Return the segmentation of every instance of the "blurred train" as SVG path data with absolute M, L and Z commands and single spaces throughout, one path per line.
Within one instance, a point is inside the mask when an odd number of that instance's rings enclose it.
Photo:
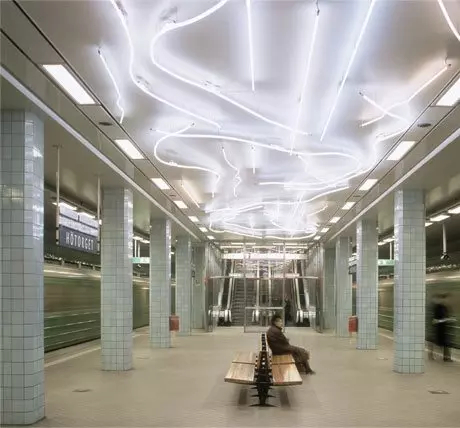
M 427 273 L 426 278 L 426 337 L 429 342 L 433 336 L 432 333 L 432 316 L 431 305 L 435 294 L 448 293 L 448 308 L 451 316 L 460 321 L 460 270 L 450 270 L 439 272 Z M 380 328 L 393 331 L 394 311 L 394 278 L 387 278 L 385 279 L 380 279 L 378 289 L 378 323 Z M 449 331 L 450 341 L 453 347 L 460 348 L 460 325 L 457 321 L 457 323 L 450 325 Z M 353 314 L 356 314 L 356 289 L 354 286 L 353 291 Z

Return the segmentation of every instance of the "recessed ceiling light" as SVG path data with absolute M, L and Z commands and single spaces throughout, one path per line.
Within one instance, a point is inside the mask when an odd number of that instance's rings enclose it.
M 352 208 L 355 204 L 355 202 L 347 202 L 342 208 L 342 210 L 348 210 Z
M 390 154 L 387 158 L 387 160 L 394 161 L 398 161 L 415 145 L 416 141 L 401 141 L 398 145 Z
M 445 220 L 450 217 L 449 215 L 445 214 L 440 214 L 436 216 L 430 218 L 430 221 L 435 222 L 440 222 L 444 220 Z
M 373 187 L 376 184 L 378 180 L 376 179 L 367 179 L 359 189 L 361 191 L 367 191 Z
M 197 223 L 199 222 L 199 219 L 195 216 L 189 216 L 189 218 L 192 222 Z
M 158 188 L 162 190 L 166 190 L 170 189 L 170 186 L 161 178 L 152 178 L 151 180 Z
M 43 65 L 43 67 L 48 74 L 51 75 L 54 80 L 74 99 L 74 101 L 81 105 L 92 105 L 96 104 L 94 100 L 72 74 L 68 71 L 66 67 L 60 64 L 56 64 L 52 65 Z
M 203 227 L 199 227 L 199 230 L 203 232 L 204 233 L 206 233 L 208 231 L 207 228 Z
M 430 222 L 425 222 L 425 227 L 428 227 L 432 225 L 434 223 Z
M 451 214 L 460 214 L 460 205 L 458 206 L 448 210 L 448 213 Z
M 174 202 L 177 206 L 178 208 L 182 209 L 186 209 L 188 208 L 186 204 L 181 200 L 175 200 Z
M 320 232 L 321 233 L 325 233 L 329 231 L 329 228 L 327 227 L 323 228 L 322 228 Z
M 214 240 L 216 238 L 214 237 L 215 236 L 209 235 L 206 237 L 210 240 Z
M 340 219 L 340 217 L 336 216 L 332 218 L 331 217 L 330 223 L 332 224 L 336 224 Z
M 439 100 L 436 104 L 437 106 L 441 106 L 452 107 L 459 101 L 460 97 L 460 78 L 458 78 L 454 84 L 450 86 L 450 87 L 446 92 Z
M 135 160 L 144 159 L 143 155 L 140 153 L 138 149 L 134 146 L 132 142 L 126 139 L 116 139 L 115 142 L 122 151 L 131 159 Z

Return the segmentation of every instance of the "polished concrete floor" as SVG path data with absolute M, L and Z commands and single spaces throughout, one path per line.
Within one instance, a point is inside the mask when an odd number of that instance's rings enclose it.
M 240 328 L 222 328 L 213 333 L 197 333 L 190 337 L 175 338 L 173 349 L 155 350 L 149 348 L 147 335 L 141 331 L 135 339 L 134 361 L 135 369 L 124 373 L 102 372 L 99 367 L 99 352 L 95 343 L 47 356 L 46 381 L 46 418 L 37 426 L 49 427 L 273 427 L 460 427 L 460 363 L 445 364 L 441 361 L 427 361 L 426 373 L 422 375 L 400 375 L 392 372 L 392 340 L 382 337 L 379 351 L 358 351 L 354 349 L 354 340 L 336 338 L 327 334 L 320 335 L 309 329 L 288 329 L 287 334 L 293 342 L 312 350 L 312 365 L 317 372 L 316 376 L 304 378 L 304 385 L 277 389 L 271 401 L 277 407 L 269 408 L 249 407 L 255 400 L 247 388 L 224 383 L 223 379 L 236 350 L 257 350 L 258 334 L 244 334 Z M 433 394 L 429 391 L 444 391 L 448 393 Z

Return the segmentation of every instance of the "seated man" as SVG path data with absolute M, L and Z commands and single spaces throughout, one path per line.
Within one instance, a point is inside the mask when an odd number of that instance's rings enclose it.
M 283 323 L 280 315 L 275 314 L 271 320 L 271 325 L 266 334 L 268 344 L 274 356 L 275 355 L 280 355 L 291 354 L 295 361 L 297 367 L 300 368 L 299 371 L 305 370 L 305 374 L 316 374 L 311 368 L 309 364 L 309 353 L 305 349 L 290 345 L 288 340 L 282 331 Z

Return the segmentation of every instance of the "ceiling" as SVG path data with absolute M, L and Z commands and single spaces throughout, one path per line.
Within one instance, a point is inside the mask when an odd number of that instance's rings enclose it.
M 393 224 L 392 189 L 410 186 L 427 190 L 427 211 L 454 201 L 460 195 L 459 144 L 458 138 L 422 167 L 413 170 L 459 128 L 460 108 L 436 107 L 436 101 L 460 74 L 460 44 L 447 19 L 460 29 L 460 3 L 448 1 L 306 1 L 246 0 L 211 1 L 165 0 L 156 2 L 119 0 L 64 2 L 35 0 L 2 2 L 2 64 L 20 81 L 71 125 L 143 190 L 139 192 L 138 227 L 147 228 L 151 201 L 145 199 L 145 192 L 157 202 L 157 216 L 169 214 L 196 237 L 207 238 L 197 227 L 206 227 L 219 241 L 245 237 L 287 240 L 312 239 L 325 226 L 330 229 L 320 237 L 327 242 L 342 232 L 353 236 L 355 219 L 362 215 L 377 215 L 380 231 L 390 230 Z M 103 183 L 123 182 L 99 157 L 88 161 L 87 148 L 69 140 L 62 183 L 70 194 L 94 204 L 96 175 L 103 175 Z M 95 106 L 76 106 L 45 74 L 42 65 L 62 63 L 77 76 L 97 102 Z M 129 138 L 142 152 L 144 160 L 128 160 L 111 141 L 117 138 Z M 55 141 L 67 141 L 66 132 L 50 119 L 47 159 L 52 159 Z M 418 142 L 400 162 L 385 160 L 401 139 Z M 152 185 L 151 178 L 162 178 L 172 187 L 163 193 Z M 358 190 L 367 178 L 379 180 L 369 191 Z M 45 174 L 52 183 L 55 166 L 51 160 Z M 188 207 L 180 212 L 172 201 L 182 199 Z M 356 204 L 349 210 L 340 209 L 349 200 Z M 328 223 L 335 215 L 342 218 L 334 226 Z M 188 216 L 198 216 L 199 224 L 190 223 Z M 101 121 L 113 124 L 102 128 Z

